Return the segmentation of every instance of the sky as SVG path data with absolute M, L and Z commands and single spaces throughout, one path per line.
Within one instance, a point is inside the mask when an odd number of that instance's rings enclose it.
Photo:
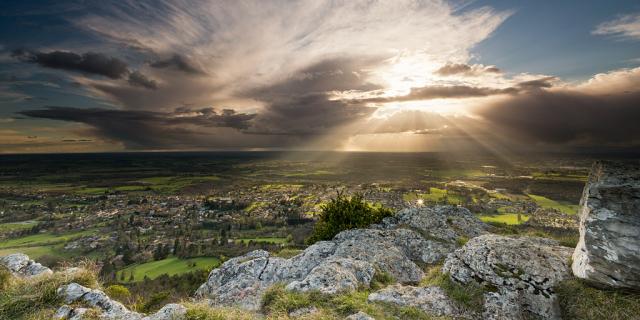
M 332 1 L 216 1 L 210 0 L 26 1 L 7 1 L 0 6 L 0 153 L 35 153 L 191 150 L 317 150 L 405 152 L 487 150 L 500 153 L 640 150 L 640 1 L 543 1 L 483 0 L 474 1 L 366 0 Z

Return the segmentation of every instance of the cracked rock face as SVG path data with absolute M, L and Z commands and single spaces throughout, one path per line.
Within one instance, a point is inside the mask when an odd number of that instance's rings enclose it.
M 27 255 L 20 253 L 8 255 L 6 256 L 0 257 L 0 265 L 4 266 L 15 276 L 26 278 L 40 275 L 45 274 L 52 274 L 52 270 L 30 259 Z
M 573 254 L 572 270 L 576 276 L 602 286 L 640 290 L 640 163 L 631 163 L 597 162 L 593 167 L 583 193 L 580 204 L 580 223 L 579 227 L 580 235 L 578 244 Z
M 392 285 L 369 295 L 368 301 L 373 302 L 381 302 L 394 304 L 400 306 L 405 306 L 418 308 L 428 314 L 435 316 L 453 316 L 458 319 L 467 319 L 472 317 L 465 314 L 460 310 L 456 306 L 446 295 L 440 287 L 420 287 L 397 285 Z
M 456 248 L 455 240 L 460 236 L 471 237 L 485 232 L 485 225 L 466 209 L 448 206 L 439 206 L 401 210 L 396 218 L 386 219 L 383 224 L 373 226 L 369 229 L 356 229 L 344 231 L 335 236 L 333 240 L 319 242 L 307 248 L 300 254 L 289 259 L 271 257 L 267 251 L 258 250 L 230 260 L 211 272 L 207 281 L 196 291 L 196 297 L 209 299 L 210 303 L 217 305 L 238 306 L 252 311 L 260 308 L 262 294 L 270 286 L 278 282 L 285 283 L 288 290 L 306 291 L 317 290 L 327 293 L 334 293 L 354 290 L 360 286 L 368 287 L 374 275 L 378 270 L 390 274 L 396 281 L 406 284 L 419 282 L 424 275 L 420 265 L 437 262 Z
M 473 238 L 464 246 L 449 255 L 441 271 L 449 273 L 452 279 L 458 282 L 465 283 L 475 281 L 498 289 L 485 302 L 485 310 L 502 310 L 501 313 L 493 313 L 497 316 L 487 319 L 521 319 L 529 313 L 543 319 L 560 319 L 556 296 L 553 288 L 561 281 L 571 276 L 566 262 L 571 254 L 571 249 L 557 245 L 555 241 L 548 239 L 528 237 L 514 238 L 491 234 Z M 515 302 L 516 308 L 512 308 Z M 502 313 L 504 317 L 498 315 Z

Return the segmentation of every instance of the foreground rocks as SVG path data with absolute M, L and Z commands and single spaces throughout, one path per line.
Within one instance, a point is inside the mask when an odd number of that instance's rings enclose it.
M 87 288 L 76 283 L 72 283 L 58 288 L 57 293 L 63 300 L 66 304 L 58 309 L 55 315 L 55 319 L 84 319 L 86 314 L 90 309 L 83 307 L 72 307 L 67 304 L 75 304 L 79 303 L 92 308 L 98 312 L 100 319 L 137 320 L 176 320 L 183 319 L 186 313 L 186 308 L 178 304 L 167 304 L 157 312 L 149 316 L 145 316 L 139 313 L 128 310 L 125 306 L 118 302 L 109 298 L 105 293 L 99 290 Z
M 573 255 L 572 269 L 576 276 L 602 286 L 640 290 L 640 163 L 628 164 L 609 162 L 597 162 L 593 167 L 580 202 L 580 239 Z
M 0 264 L 8 269 L 13 275 L 18 277 L 27 278 L 45 274 L 52 274 L 52 270 L 30 259 L 27 255 L 20 253 L 8 255 L 6 256 L 0 257 Z
M 403 209 L 394 217 L 385 219 L 380 225 L 375 225 L 368 229 L 357 229 L 341 232 L 331 241 L 323 241 L 310 246 L 302 253 L 290 259 L 272 257 L 268 252 L 259 250 L 227 261 L 219 268 L 212 271 L 206 283 L 197 290 L 196 297 L 208 299 L 214 305 L 240 306 L 245 309 L 256 310 L 260 307 L 262 294 L 270 286 L 276 283 L 286 283 L 286 289 L 301 292 L 315 290 L 330 294 L 354 290 L 359 287 L 368 287 L 376 272 L 385 272 L 401 284 L 410 284 L 419 282 L 424 275 L 421 266 L 439 261 L 456 248 L 456 240 L 462 237 L 469 238 L 486 233 L 486 226 L 476 217 L 464 208 L 445 206 Z
M 528 237 L 514 238 L 490 234 L 477 237 L 472 239 L 464 246 L 448 256 L 443 267 L 443 272 L 449 273 L 453 280 L 465 284 L 472 282 L 477 282 L 494 291 L 485 294 L 484 319 L 528 319 L 531 315 L 544 319 L 559 319 L 560 315 L 554 288 L 559 282 L 570 277 L 570 273 L 567 263 L 568 259 L 571 255 L 571 249 L 560 246 L 555 241 L 548 239 Z

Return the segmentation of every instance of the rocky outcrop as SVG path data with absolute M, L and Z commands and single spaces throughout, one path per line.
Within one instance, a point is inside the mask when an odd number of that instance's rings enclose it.
M 576 276 L 602 286 L 640 290 L 640 163 L 629 164 L 609 162 L 596 162 L 593 167 L 580 202 L 580 236 L 578 244 L 574 251 L 572 269 Z
M 571 249 L 560 246 L 555 241 L 548 239 L 528 237 L 514 238 L 490 234 L 477 237 L 472 239 L 465 245 L 448 256 L 443 267 L 443 272 L 449 273 L 453 280 L 465 284 L 475 281 L 495 290 L 485 295 L 485 319 L 524 319 L 530 314 L 543 319 L 559 319 L 559 312 L 554 290 L 554 286 L 570 276 L 567 261 L 571 254 Z
M 27 255 L 20 253 L 12 254 L 6 256 L 0 257 L 0 264 L 8 269 L 14 276 L 26 278 L 46 274 L 52 274 L 52 270 L 30 259 Z
M 129 310 L 119 302 L 111 299 L 102 291 L 85 287 L 76 283 L 72 283 L 64 286 L 57 289 L 58 296 L 67 304 L 82 304 L 98 310 L 100 319 L 129 320 L 179 320 L 184 318 L 187 310 L 184 306 L 177 304 L 167 304 L 157 312 L 151 315 L 147 316 Z M 68 305 L 64 305 L 59 308 L 55 314 L 55 319 L 84 319 L 86 314 L 89 309 L 82 307 L 72 307 Z
M 206 283 L 197 290 L 196 297 L 208 299 L 214 305 L 232 305 L 255 311 L 260 307 L 262 293 L 270 286 L 276 283 L 285 283 L 288 290 L 304 291 L 317 290 L 327 293 L 335 293 L 354 290 L 359 287 L 367 287 L 376 272 L 384 272 L 390 275 L 397 281 L 404 284 L 418 283 L 424 275 L 421 266 L 441 260 L 456 248 L 456 240 L 461 237 L 472 237 L 486 233 L 485 225 L 466 209 L 452 206 L 436 206 L 401 210 L 395 217 L 385 219 L 381 224 L 372 226 L 368 229 L 357 229 L 344 231 L 335 236 L 333 240 L 319 242 L 309 247 L 302 253 L 290 259 L 271 257 L 268 252 L 259 250 L 230 260 L 211 272 Z
M 473 317 L 459 309 L 456 304 L 451 301 L 440 287 L 420 287 L 397 285 L 393 285 L 376 292 L 369 295 L 368 301 L 373 302 L 380 302 L 393 304 L 406 307 L 406 306 L 418 308 L 430 315 L 437 316 L 445 316 L 454 317 L 458 319 L 468 319 Z

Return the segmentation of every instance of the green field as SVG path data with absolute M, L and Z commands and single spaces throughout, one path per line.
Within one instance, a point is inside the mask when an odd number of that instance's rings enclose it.
M 124 272 L 125 278 L 124 282 L 130 282 L 129 279 L 131 273 L 133 272 L 134 277 L 133 281 L 142 281 L 146 275 L 149 279 L 154 279 L 163 274 L 172 275 L 180 274 L 202 269 L 210 270 L 220 265 L 221 261 L 217 258 L 213 257 L 202 257 L 186 259 L 180 259 L 176 257 L 170 257 L 165 259 L 141 264 L 132 265 L 117 272 L 118 279 L 120 279 L 122 273 Z M 191 265 L 195 262 L 195 266 Z
M 5 240 L 0 242 L 0 249 L 18 247 L 32 247 L 48 245 L 61 243 L 70 241 L 76 238 L 83 236 L 89 235 L 95 233 L 94 229 L 77 232 L 67 233 L 58 235 L 50 233 L 45 233 L 32 235 L 18 238 Z
M 520 224 L 529 220 L 529 216 L 520 213 L 520 220 L 518 220 L 518 214 L 516 213 L 514 214 L 510 214 L 488 215 L 481 215 L 479 218 L 484 222 L 493 222 L 504 223 L 510 225 L 515 225 Z
M 23 230 L 29 229 L 38 224 L 38 222 L 37 221 L 29 220 L 30 221 L 13 222 L 0 224 L 0 233 L 5 232 L 7 232 Z
M 283 244 L 288 242 L 286 238 L 272 237 L 257 237 L 255 238 L 244 238 L 236 239 L 235 242 L 238 243 L 248 244 L 250 240 L 258 243 Z
M 47 245 L 43 246 L 23 247 L 6 248 L 0 250 L 0 256 L 2 256 L 17 253 L 23 253 L 27 255 L 32 259 L 36 260 L 45 255 L 59 256 L 63 255 L 59 252 L 63 245 Z
M 537 205 L 544 208 L 550 208 L 555 209 L 567 214 L 576 214 L 578 210 L 579 206 L 578 205 L 559 202 L 542 196 L 531 194 L 527 194 L 531 199 L 536 202 Z

